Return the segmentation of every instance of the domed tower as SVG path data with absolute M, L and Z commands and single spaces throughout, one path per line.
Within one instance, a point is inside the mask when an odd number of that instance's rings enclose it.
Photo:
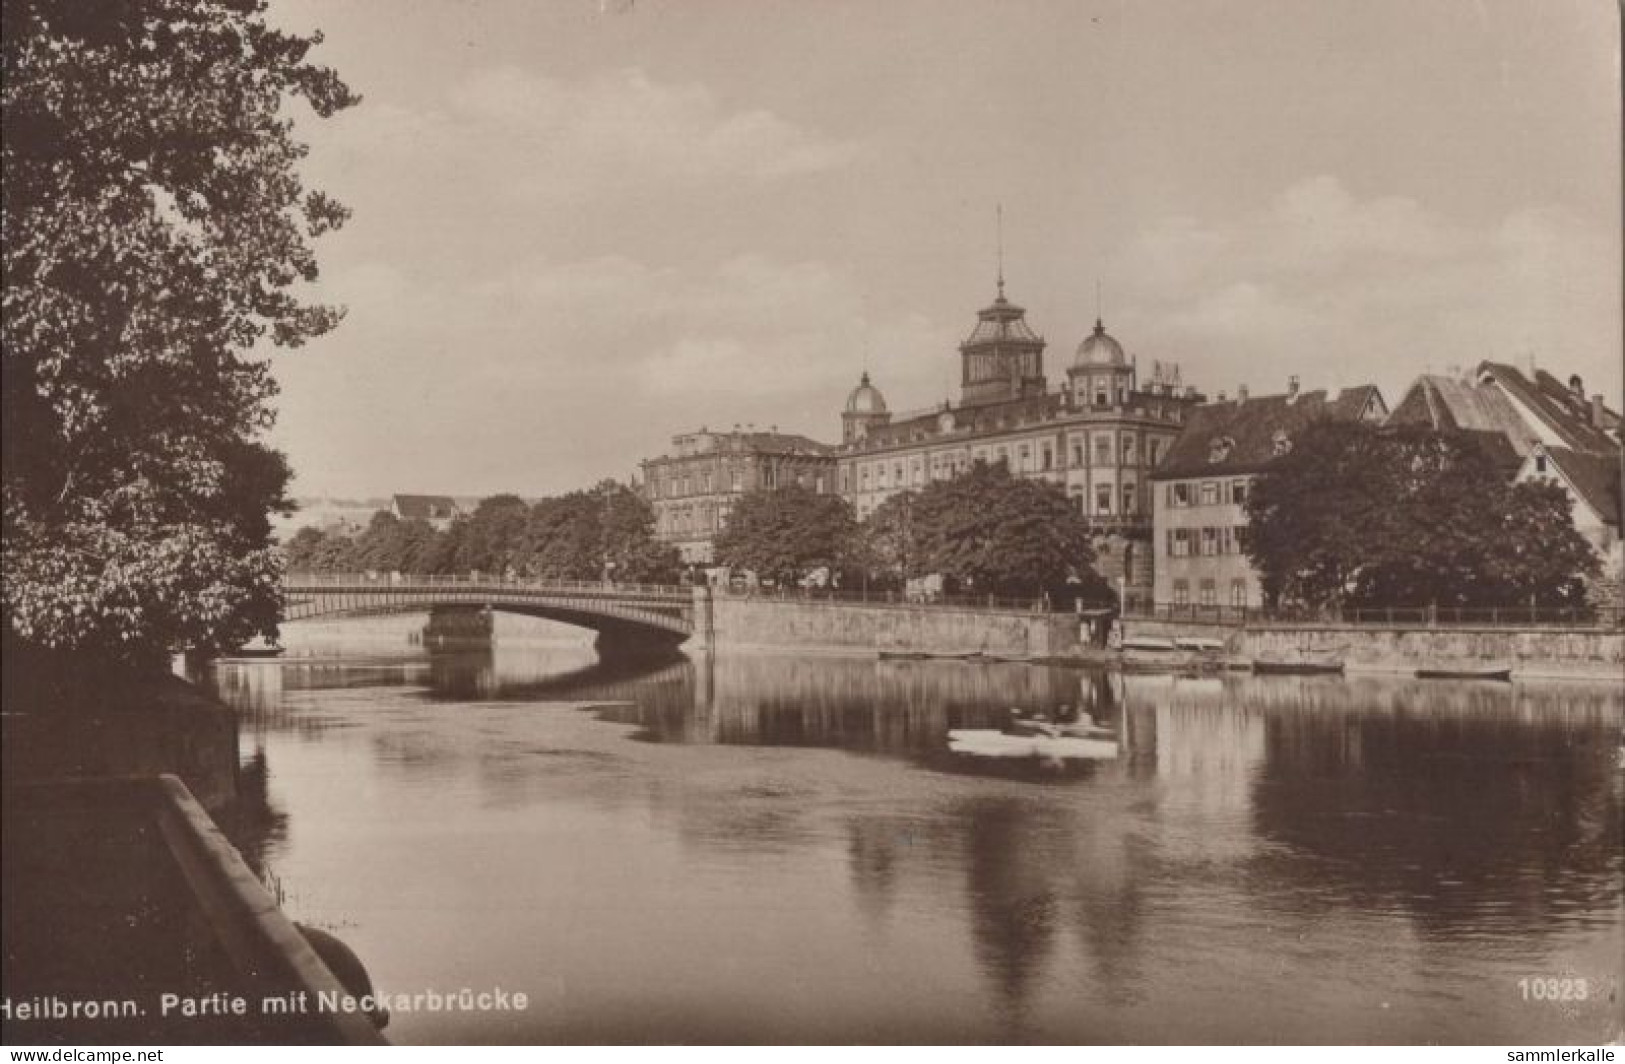
M 891 416 L 887 408 L 884 398 L 878 389 L 872 385 L 867 370 L 862 374 L 859 385 L 850 393 L 842 414 L 843 442 L 849 443 L 865 437 L 871 428 L 888 424 Z
M 1006 300 L 1002 275 L 994 302 L 978 312 L 978 322 L 970 336 L 959 346 L 962 357 L 962 401 L 966 404 L 987 403 L 1045 393 L 1046 387 L 1042 359 L 1045 341 L 1027 325 L 1024 308 Z
M 1074 405 L 1104 407 L 1126 405 L 1129 394 L 1136 389 L 1136 368 L 1120 343 L 1105 331 L 1102 321 L 1097 318 L 1093 333 L 1080 342 L 1068 371 Z

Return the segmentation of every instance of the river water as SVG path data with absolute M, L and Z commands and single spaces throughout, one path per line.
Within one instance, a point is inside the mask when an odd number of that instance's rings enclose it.
M 1625 932 L 1625 774 L 1613 766 L 1625 702 L 1619 686 L 1240 676 L 1182 679 L 1007 665 L 741 652 L 635 668 L 598 666 L 590 647 L 518 634 L 491 650 L 433 654 L 409 644 L 405 627 L 293 627 L 284 660 L 216 664 L 210 682 L 241 713 L 242 781 L 256 811 L 240 831 L 246 855 L 278 888 L 293 919 L 336 933 L 359 953 L 379 989 L 394 994 L 498 988 L 528 995 L 525 1011 L 397 1011 L 387 1033 L 396 1042 L 1584 1042 L 1619 1037 Z M 946 753 L 948 729 L 992 725 L 1013 705 L 1049 709 L 1080 704 L 1120 734 L 1120 757 L 1063 772 Z

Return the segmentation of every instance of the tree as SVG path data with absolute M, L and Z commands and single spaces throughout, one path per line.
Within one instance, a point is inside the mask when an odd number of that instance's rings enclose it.
M 912 491 L 903 491 L 888 497 L 859 525 L 854 561 L 881 587 L 900 587 L 910 579 L 923 574 L 920 567 L 924 557 L 916 515 L 919 495 Z
M 257 633 L 274 634 L 279 609 L 278 556 L 270 541 L 267 512 L 285 508 L 286 465 L 258 439 L 272 419 L 273 384 L 259 341 L 293 347 L 335 326 L 339 311 L 299 302 L 292 290 L 318 275 L 310 240 L 342 223 L 347 211 L 320 192 L 306 192 L 296 170 L 306 148 L 294 139 L 284 106 L 298 97 L 324 118 L 358 101 L 333 72 L 305 61 L 318 37 L 297 37 L 265 26 L 263 0 L 8 0 L 3 9 L 3 144 L 4 388 L 0 406 L 6 631 L 24 644 L 150 664 L 171 648 L 233 645 Z
M 499 494 L 481 500 L 463 528 L 455 563 L 459 570 L 503 574 L 511 567 L 516 568 L 523 554 L 525 530 L 529 507 L 519 496 L 512 494 Z
M 1303 430 L 1290 453 L 1276 460 L 1256 479 L 1245 505 L 1250 521 L 1243 543 L 1260 575 L 1267 601 L 1331 608 L 1343 606 L 1489 606 L 1530 604 L 1575 605 L 1584 601 L 1584 580 L 1599 568 L 1593 550 L 1574 528 L 1567 496 L 1555 485 L 1511 484 L 1482 434 L 1444 432 L 1413 426 L 1385 430 L 1364 424 L 1321 422 Z
M 838 496 L 819 493 L 797 484 L 773 489 L 757 489 L 740 495 L 725 526 L 712 543 L 718 561 L 732 567 L 755 572 L 760 578 L 791 585 L 821 567 L 836 571 L 852 553 L 857 529 L 850 506 Z
M 680 563 L 676 549 L 654 538 L 655 517 L 651 505 L 628 486 L 607 479 L 592 489 L 540 500 L 531 510 L 524 535 L 527 546 L 525 570 L 552 579 L 593 580 L 608 577 L 621 581 L 643 583 L 668 583 L 676 580 Z
M 1058 486 L 1013 476 L 1003 463 L 977 462 L 956 478 L 929 483 L 913 506 L 913 523 L 920 551 L 919 572 L 937 572 L 982 594 L 1033 595 L 1080 581 L 1097 587 L 1090 530 Z

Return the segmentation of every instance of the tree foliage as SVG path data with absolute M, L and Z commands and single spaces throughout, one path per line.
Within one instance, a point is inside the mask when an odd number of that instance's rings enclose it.
M 297 97 L 325 118 L 357 101 L 335 74 L 305 58 L 318 40 L 267 28 L 261 0 L 8 0 L 3 9 L 4 229 L 3 556 L 7 631 L 33 645 L 146 661 L 178 645 L 225 646 L 275 628 L 279 604 L 267 513 L 286 508 L 287 465 L 258 440 L 272 418 L 273 385 L 259 342 L 295 346 L 337 324 L 338 311 L 298 300 L 297 287 L 318 275 L 310 240 L 342 223 L 347 212 L 324 194 L 304 189 L 296 169 L 306 149 L 293 136 L 285 105 Z
M 979 592 L 1009 595 L 1033 595 L 1075 582 L 1100 583 L 1092 568 L 1094 556 L 1088 524 L 1056 485 L 1013 476 L 1004 464 L 975 463 L 957 478 L 929 483 L 912 506 L 912 528 L 919 553 L 917 572 L 935 572 Z
M 784 584 L 794 583 L 822 568 L 837 571 L 852 552 L 857 526 L 850 505 L 836 495 L 821 494 L 798 484 L 771 489 L 758 489 L 742 494 L 735 504 L 725 527 L 712 541 L 717 560 L 725 565 L 754 572 L 760 577 Z
M 1574 605 L 1583 603 L 1585 579 L 1597 572 L 1598 562 L 1590 546 L 1574 528 L 1569 499 L 1555 484 L 1511 484 L 1481 436 L 1441 432 L 1422 427 L 1383 429 L 1361 424 L 1322 422 L 1301 432 L 1291 452 L 1271 464 L 1256 480 L 1247 500 L 1246 550 L 1260 573 L 1266 601 L 1322 607 L 1436 604 L 1441 606 Z
M 859 526 L 852 563 L 862 568 L 878 586 L 889 588 L 901 587 L 910 579 L 925 574 L 921 568 L 924 558 L 916 512 L 920 496 L 914 491 L 903 491 L 886 498 Z
M 530 506 L 513 493 L 484 498 L 472 513 L 437 531 L 424 520 L 401 521 L 386 510 L 374 514 L 367 528 L 353 538 L 339 531 L 302 528 L 290 538 L 284 549 L 289 571 L 332 572 L 363 570 L 420 574 L 489 574 L 571 580 L 613 579 L 620 582 L 673 583 L 678 577 L 679 561 L 676 549 L 655 539 L 653 507 L 629 487 L 606 480 L 594 488 L 543 499 Z

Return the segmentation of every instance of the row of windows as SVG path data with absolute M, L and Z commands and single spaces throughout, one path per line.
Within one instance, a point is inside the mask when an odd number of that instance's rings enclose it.
M 1114 497 L 1120 499 L 1122 509 L 1114 512 L 1127 515 L 1138 513 L 1138 490 L 1133 482 L 1122 483 L 1116 493 L 1112 484 L 1095 484 L 1093 516 L 1113 516 Z M 1074 485 L 1070 490 L 1073 503 L 1080 514 L 1087 514 L 1091 512 L 1086 507 L 1086 496 L 1082 486 Z
M 1214 527 L 1169 529 L 1165 531 L 1165 554 L 1170 557 L 1211 556 L 1238 554 L 1243 552 L 1243 537 L 1245 526 L 1222 526 Z
M 717 505 L 691 505 L 674 507 L 657 511 L 657 534 L 678 537 L 716 533 L 725 525 L 732 508 L 729 504 Z
M 1198 587 L 1198 604 L 1204 606 L 1218 606 L 1218 582 L 1210 578 L 1200 580 Z M 1229 605 L 1238 608 L 1247 606 L 1247 584 L 1245 579 L 1235 578 L 1229 582 Z M 1191 605 L 1191 587 L 1189 581 L 1184 579 L 1175 579 L 1171 585 L 1174 605 Z
M 905 460 L 870 462 L 859 464 L 857 490 L 863 491 L 923 485 L 928 474 L 931 480 L 951 478 L 964 470 L 966 461 L 963 455 L 931 455 L 928 468 L 921 456 Z M 1009 464 L 1015 472 L 1025 473 L 1054 471 L 1057 467 L 1058 457 L 1052 442 L 1044 441 L 1035 445 L 1029 443 L 976 447 L 971 452 L 971 461 Z M 1070 444 L 1070 468 L 1113 465 L 1114 437 L 1101 433 L 1093 437 L 1092 463 L 1085 439 L 1074 437 Z M 1119 453 L 1122 464 L 1131 465 L 1135 462 L 1135 435 L 1123 433 Z M 1147 444 L 1147 455 L 1152 465 L 1160 458 L 1162 440 L 1149 440 Z M 852 491 L 850 466 L 842 474 L 842 490 Z
M 1172 482 L 1166 486 L 1165 499 L 1169 506 L 1179 507 L 1225 503 L 1240 505 L 1244 503 L 1247 496 L 1249 482 L 1245 478 L 1226 481 L 1206 480 L 1198 484 L 1190 481 Z
M 697 494 L 706 495 L 722 490 L 722 479 L 709 471 L 696 474 L 675 475 L 663 478 L 651 478 L 649 487 L 652 498 L 675 498 Z M 775 466 L 765 464 L 761 470 L 761 486 L 771 489 L 777 486 L 782 478 L 785 484 L 793 483 L 823 493 L 826 489 L 826 477 L 821 474 L 814 476 L 802 471 L 781 478 Z M 744 490 L 744 479 L 741 469 L 731 469 L 728 474 L 725 491 L 739 493 Z

